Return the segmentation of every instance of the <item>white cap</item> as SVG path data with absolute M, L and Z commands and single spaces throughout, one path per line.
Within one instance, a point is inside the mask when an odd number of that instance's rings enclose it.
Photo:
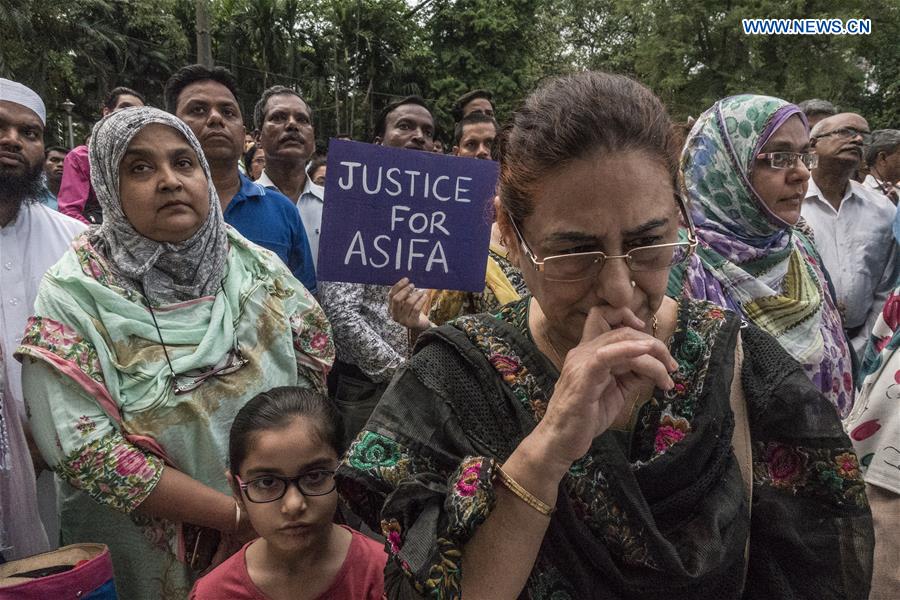
M 21 105 L 33 111 L 40 119 L 42 124 L 46 125 L 46 109 L 44 103 L 38 94 L 31 89 L 17 82 L 8 79 L 0 78 L 0 101 L 7 101 Z

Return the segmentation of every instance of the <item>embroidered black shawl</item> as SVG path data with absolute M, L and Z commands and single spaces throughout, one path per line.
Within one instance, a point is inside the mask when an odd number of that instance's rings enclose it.
M 641 408 L 634 432 L 609 431 L 597 438 L 588 454 L 574 464 L 562 482 L 555 512 L 522 598 L 540 599 L 805 598 L 865 599 L 868 595 L 873 541 L 871 518 L 856 457 L 832 406 L 814 389 L 800 367 L 771 337 L 711 304 L 684 300 L 670 348 L 679 365 L 673 392 L 656 391 L 653 401 Z M 489 514 L 494 502 L 493 471 L 534 427 L 551 396 L 558 373 L 529 339 L 526 300 L 506 306 L 497 315 L 465 317 L 422 337 L 414 357 L 398 373 L 366 427 L 354 443 L 338 473 L 340 490 L 357 514 L 384 533 L 391 556 L 385 573 L 389 598 L 459 598 L 464 545 Z M 734 420 L 729 401 L 735 346 L 740 330 L 745 355 L 741 378 L 746 397 L 752 442 L 754 490 L 751 522 L 741 476 L 731 444 Z M 750 535 L 749 561 L 744 557 Z

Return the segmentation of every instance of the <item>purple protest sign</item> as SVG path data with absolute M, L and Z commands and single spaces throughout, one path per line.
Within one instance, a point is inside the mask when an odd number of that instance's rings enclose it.
M 318 280 L 392 285 L 405 276 L 418 287 L 479 292 L 484 289 L 491 222 L 491 205 L 498 175 L 498 165 L 492 161 L 446 156 L 426 152 L 332 139 L 329 145 L 325 193 L 317 271 Z

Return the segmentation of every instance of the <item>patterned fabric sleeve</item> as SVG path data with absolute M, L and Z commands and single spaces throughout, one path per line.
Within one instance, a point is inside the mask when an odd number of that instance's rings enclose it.
M 325 377 L 333 365 L 335 357 L 335 351 L 331 327 L 321 307 L 310 297 L 308 305 L 304 303 L 290 318 L 295 355 L 297 360 L 298 372 L 301 378 L 307 380 L 312 387 L 324 393 L 326 389 L 325 382 Z
M 164 465 L 161 459 L 138 448 L 126 440 L 93 398 L 57 370 L 44 363 L 25 358 L 23 362 L 22 380 L 32 433 L 44 459 L 57 474 L 75 488 L 82 490 L 99 503 L 128 514 L 139 506 L 153 490 L 161 477 Z
M 423 385 L 409 368 L 403 367 L 385 394 L 376 417 L 354 442 L 338 472 L 341 493 L 351 506 L 372 528 L 384 535 L 390 559 L 386 568 L 386 590 L 389 598 L 421 597 L 459 598 L 461 593 L 461 567 L 464 546 L 491 512 L 495 502 L 494 458 L 477 455 L 463 435 L 457 418 L 440 397 Z M 410 427 L 422 427 L 434 431 L 434 435 L 410 436 Z M 391 399 L 406 398 L 406 409 Z M 379 422 L 394 422 L 393 432 Z
M 375 382 L 390 380 L 396 369 L 404 362 L 406 347 L 406 329 L 392 321 L 387 309 L 387 289 L 383 286 L 330 282 L 322 282 L 319 287 L 321 302 L 333 329 L 340 359 L 358 367 Z

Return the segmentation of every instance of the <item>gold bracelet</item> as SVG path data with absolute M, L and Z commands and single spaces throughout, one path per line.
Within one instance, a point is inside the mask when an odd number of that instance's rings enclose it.
M 498 463 L 494 468 L 496 475 L 507 489 L 532 508 L 541 514 L 550 517 L 555 511 L 555 507 L 552 507 L 539 499 L 529 492 L 507 474 Z

